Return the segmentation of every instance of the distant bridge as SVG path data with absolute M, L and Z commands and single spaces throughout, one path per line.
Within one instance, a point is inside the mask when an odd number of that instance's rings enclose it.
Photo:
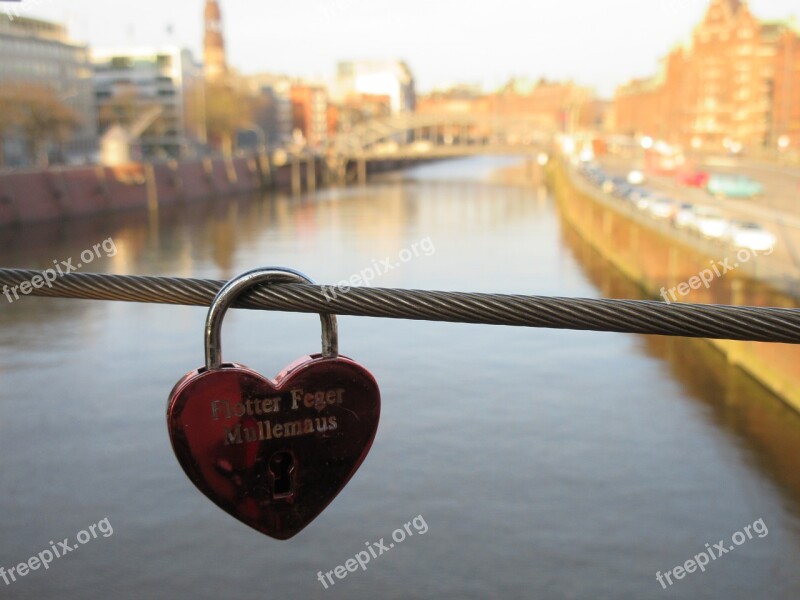
M 367 173 L 393 168 L 400 162 L 418 162 L 475 155 L 526 155 L 531 157 L 543 151 L 549 151 L 557 127 L 552 118 L 539 115 L 510 115 L 474 114 L 466 113 L 410 113 L 366 121 L 358 124 L 349 131 L 339 133 L 328 153 L 328 168 L 341 181 L 366 181 Z
M 358 124 L 349 131 L 341 133 L 336 137 L 333 146 L 334 153 L 340 157 L 353 160 L 363 159 L 372 160 L 382 158 L 429 158 L 482 154 L 529 154 L 533 151 L 549 147 L 556 128 L 552 118 L 539 115 L 503 115 L 460 113 L 409 113 L 367 121 Z

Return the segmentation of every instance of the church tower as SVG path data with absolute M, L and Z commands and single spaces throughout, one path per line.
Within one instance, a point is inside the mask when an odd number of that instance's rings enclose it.
M 204 47 L 204 60 L 206 80 L 213 82 L 223 79 L 227 73 L 227 68 L 224 38 L 222 28 L 222 14 L 217 0 L 206 0 L 204 16 L 205 24 Z

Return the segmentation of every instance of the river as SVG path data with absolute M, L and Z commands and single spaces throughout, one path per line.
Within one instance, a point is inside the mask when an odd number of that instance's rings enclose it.
M 0 565 L 7 570 L 97 523 L 101 533 L 47 566 L 0 584 L 2 595 L 14 598 L 615 598 L 800 598 L 800 418 L 751 380 L 726 364 L 704 342 L 630 335 L 339 317 L 341 351 L 371 369 L 381 387 L 383 415 L 372 451 L 349 485 L 316 521 L 289 542 L 270 541 L 213 506 L 185 477 L 171 450 L 165 422 L 166 398 L 177 379 L 203 363 L 203 308 L 22 297 L 10 304 L 0 295 Z M 135 213 L 0 232 L 0 254 L 4 267 L 46 268 L 101 244 L 84 271 L 219 278 L 264 265 L 292 266 L 327 284 L 384 264 L 374 286 L 589 297 L 635 297 L 638 293 L 572 232 L 543 188 L 494 183 L 489 175 L 513 159 L 474 158 L 419 167 L 360 187 L 322 190 L 296 198 L 280 195 L 203 203 L 153 216 Z M 231 311 L 225 325 L 224 356 L 273 376 L 296 357 L 319 351 L 319 320 L 312 315 Z M 343 578 L 325 579 L 325 573 L 384 540 L 409 522 L 404 539 Z M 660 585 L 656 578 L 720 543 L 726 550 L 702 568 Z

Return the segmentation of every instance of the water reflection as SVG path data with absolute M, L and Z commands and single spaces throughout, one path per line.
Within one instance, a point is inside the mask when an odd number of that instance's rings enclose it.
M 319 520 L 290 543 L 274 545 L 215 508 L 188 482 L 171 454 L 164 421 L 165 398 L 179 376 L 201 364 L 204 308 L 28 298 L 0 309 L 0 488 L 0 565 L 18 564 L 56 536 L 65 537 L 108 515 L 116 533 L 103 544 L 88 545 L 46 573 L 35 573 L 11 591 L 19 598 L 95 596 L 121 598 L 215 598 L 237 596 L 356 598 L 477 598 L 567 597 L 648 598 L 662 594 L 654 575 L 762 516 L 771 529 L 768 537 L 738 549 L 710 572 L 669 590 L 677 598 L 795 597 L 800 584 L 796 555 L 800 533 L 797 516 L 797 421 L 753 384 L 702 351 L 667 338 L 343 317 L 340 321 L 342 352 L 364 362 L 379 381 L 384 401 L 382 423 L 365 466 Z M 474 159 L 448 173 L 444 163 L 426 175 L 303 196 L 227 199 L 163 212 L 155 219 L 139 214 L 0 233 L 3 265 L 44 267 L 112 236 L 120 250 L 116 257 L 91 264 L 92 271 L 222 278 L 255 266 L 274 264 L 299 268 L 323 283 L 334 283 L 429 236 L 437 251 L 386 273 L 373 283 L 379 286 L 580 296 L 633 295 L 560 224 L 551 200 L 535 189 L 453 179 L 494 165 Z M 225 323 L 225 355 L 272 375 L 288 362 L 319 347 L 319 321 L 312 316 L 232 311 Z M 421 513 L 431 530 L 327 591 L 316 577 Z
M 796 515 L 800 515 L 800 470 L 797 457 L 800 457 L 800 415 L 742 370 L 729 362 L 710 344 L 703 340 L 662 336 L 638 336 L 639 344 L 643 352 L 665 362 L 676 380 L 680 382 L 688 394 L 706 409 L 701 414 L 721 430 L 734 437 L 737 444 L 748 449 L 748 459 L 762 472 L 770 477 L 784 491 L 786 504 Z M 601 292 L 604 298 L 650 299 L 641 289 L 626 278 L 577 234 L 570 224 L 562 218 L 561 223 L 564 244 L 575 256 L 584 273 Z

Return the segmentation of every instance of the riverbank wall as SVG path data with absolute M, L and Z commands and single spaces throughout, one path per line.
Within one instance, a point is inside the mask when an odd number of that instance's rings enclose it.
M 151 163 L 137 163 L 116 167 L 93 166 L 53 168 L 28 171 L 12 171 L 0 174 L 0 227 L 63 219 L 70 219 L 127 210 L 146 209 L 156 212 L 160 206 L 172 206 L 228 196 L 271 190 L 279 190 L 297 193 L 332 184 L 345 184 L 365 180 L 368 175 L 404 168 L 422 161 L 418 160 L 373 160 L 368 162 L 344 161 L 333 170 L 322 157 L 290 157 L 281 165 L 273 164 L 267 154 L 255 153 L 249 155 Z
M 575 229 L 581 237 L 653 299 L 663 299 L 662 292 L 694 280 L 702 272 L 730 256 L 737 257 L 736 250 L 708 244 L 700 240 L 686 241 L 677 236 L 669 225 L 655 221 L 593 187 L 579 177 L 569 166 L 555 159 L 548 170 L 554 195 L 564 217 Z M 722 340 L 708 340 L 728 361 L 742 369 L 779 397 L 796 411 L 800 412 L 800 345 Z M 799 303 L 795 299 L 758 278 L 758 260 L 726 274 L 719 267 L 720 275 L 706 287 L 702 285 L 676 300 L 695 303 L 770 306 L 797 308 Z

